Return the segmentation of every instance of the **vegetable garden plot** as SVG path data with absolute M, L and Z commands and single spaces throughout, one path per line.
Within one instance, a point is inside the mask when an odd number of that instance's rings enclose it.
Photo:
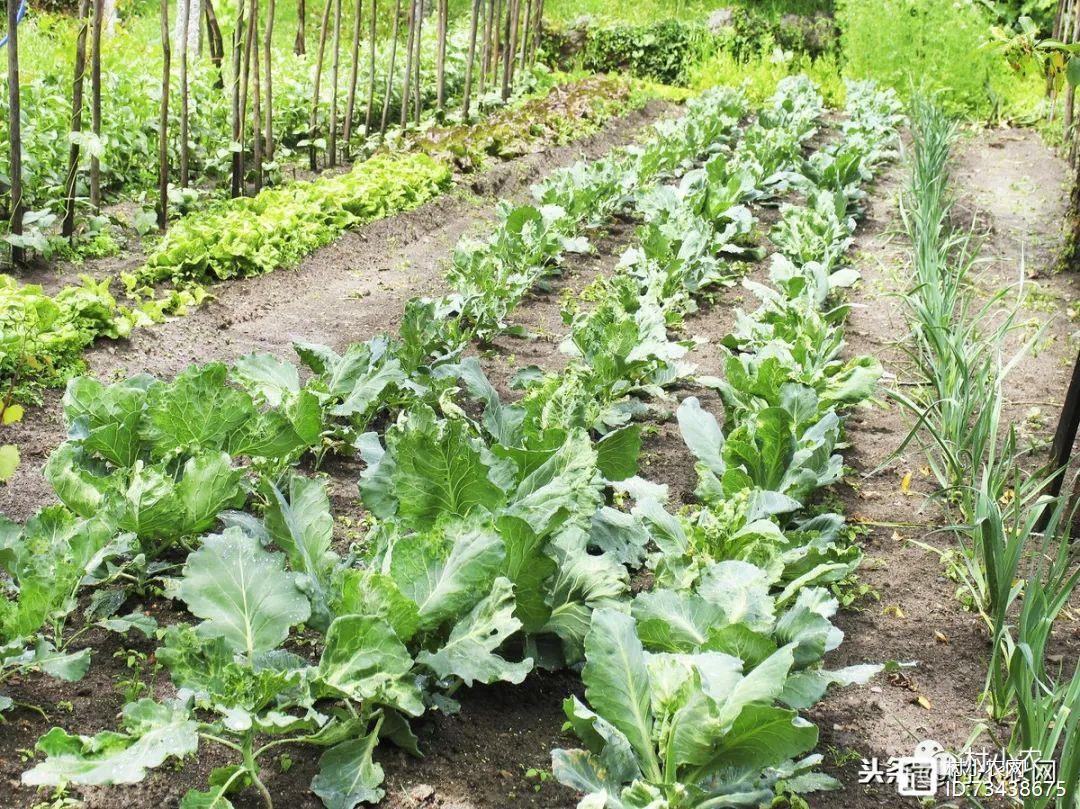
M 127 782 L 198 743 L 231 749 L 231 767 L 185 798 L 187 805 L 225 804 L 237 789 L 266 793 L 260 774 L 270 752 L 287 743 L 326 749 L 311 788 L 327 802 L 380 798 L 381 771 L 370 756 L 379 739 L 411 748 L 407 717 L 454 709 L 453 693 L 476 682 L 520 682 L 531 669 L 585 662 L 586 702 L 567 707 L 587 750 L 556 753 L 556 775 L 573 786 L 631 806 L 661 798 L 673 805 L 717 805 L 721 792 L 747 791 L 757 798 L 830 786 L 804 757 L 817 734 L 792 711 L 814 702 L 829 684 L 866 676 L 869 670 L 823 672 L 817 661 L 838 639 L 828 620 L 836 606 L 821 585 L 853 568 L 859 555 L 838 543 L 840 518 L 794 518 L 812 491 L 836 478 L 839 409 L 864 396 L 868 364 L 839 364 L 836 315 L 819 314 L 831 288 L 851 280 L 837 268 L 850 224 L 845 203 L 790 209 L 787 248 L 795 260 L 822 245 L 812 264 L 778 260 L 773 275 L 779 292 L 762 291 L 763 306 L 732 339 L 744 352 L 718 386 L 726 398 L 725 428 L 689 399 L 679 409 L 680 423 L 700 463 L 702 507 L 689 516 L 666 512 L 657 485 L 636 477 L 642 404 L 679 379 L 680 347 L 666 338 L 666 318 L 688 313 L 693 295 L 725 276 L 714 255 L 738 242 L 741 200 L 776 192 L 822 112 L 812 85 L 785 82 L 752 131 L 683 179 L 680 192 L 627 193 L 647 177 L 681 173 L 686 161 L 730 140 L 743 106 L 737 94 L 718 91 L 692 106 L 685 121 L 661 128 L 647 148 L 561 174 L 539 189 L 544 208 L 507 209 L 492 239 L 462 245 L 455 254 L 453 296 L 410 303 L 399 337 L 358 344 L 341 353 L 308 344 L 296 348 L 314 376 L 302 384 L 295 367 L 265 355 L 188 370 L 170 384 L 141 378 L 106 386 L 85 379 L 71 386 L 64 402 L 72 437 L 48 465 L 57 492 L 77 515 L 59 521 L 69 533 L 99 537 L 76 556 L 65 553 L 65 534 L 38 521 L 8 529 L 11 547 L 54 547 L 48 570 L 23 553 L 11 561 L 23 591 L 101 570 L 92 605 L 103 626 L 155 628 L 143 615 L 123 617 L 122 598 L 165 569 L 169 592 L 202 624 L 162 629 L 157 656 L 180 691 L 165 701 L 135 700 L 125 710 L 121 732 L 91 740 L 55 730 L 40 742 L 46 759 L 28 772 L 27 783 Z M 520 402 L 501 402 L 463 347 L 506 330 L 506 316 L 598 212 L 630 201 L 654 213 L 639 255 L 606 287 L 612 299 L 571 323 L 575 383 L 566 388 L 526 373 Z M 332 521 L 323 485 L 289 470 L 302 454 L 354 449 L 366 460 L 359 494 L 377 521 L 364 546 L 342 556 L 331 547 Z M 894 100 L 854 87 L 847 140 L 863 139 L 863 174 L 876 165 L 896 131 Z M 63 647 L 68 595 L 54 592 L 44 612 L 20 596 L 11 606 L 19 626 L 35 633 L 49 617 L 48 641 Z M 639 663 L 614 674 L 607 660 L 611 639 L 622 635 Z M 736 731 L 768 719 L 784 742 L 766 749 Z M 629 600 L 629 572 L 649 563 L 657 588 Z M 44 646 L 10 663 L 14 671 L 51 666 Z M 648 712 L 629 724 L 613 694 L 626 692 Z M 603 504 L 611 489 L 628 493 L 637 504 L 629 513 Z M 700 223 L 706 242 L 687 244 L 685 223 Z M 218 514 L 225 528 L 196 541 Z M 806 323 L 828 339 L 805 341 Z M 693 717 L 693 736 L 672 735 Z M 470 418 L 469 400 L 482 406 L 482 417 Z M 78 653 L 65 662 L 80 667 L 89 655 Z
M 123 338 L 140 328 L 189 312 L 210 297 L 203 285 L 293 266 L 310 253 L 360 225 L 416 207 L 450 188 L 451 161 L 466 160 L 469 171 L 482 169 L 484 156 L 510 157 L 522 150 L 554 145 L 592 131 L 616 116 L 644 105 L 648 95 L 617 79 L 593 78 L 551 88 L 546 94 L 496 110 L 477 124 L 451 126 L 429 134 L 431 139 L 411 144 L 416 151 L 401 156 L 384 152 L 343 174 L 269 188 L 254 196 L 211 203 L 178 220 L 139 268 L 93 280 L 84 272 L 55 294 L 47 294 L 40 286 L 20 283 L 4 275 L 0 289 L 0 384 L 14 393 L 17 402 L 33 397 L 44 387 L 59 387 L 81 367 L 82 354 L 97 340 Z M 533 126 L 507 139 L 506 130 L 523 113 L 534 117 Z M 457 143 L 463 132 L 470 135 L 470 147 L 463 154 Z M 575 123 L 566 123 L 567 108 L 579 115 Z

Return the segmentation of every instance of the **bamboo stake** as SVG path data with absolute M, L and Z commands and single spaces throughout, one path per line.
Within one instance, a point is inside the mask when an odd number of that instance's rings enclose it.
M 243 45 L 245 3 L 239 1 L 235 27 L 233 32 L 231 113 L 232 124 L 231 197 L 235 198 L 240 196 L 243 189 L 242 174 L 243 170 L 241 113 L 240 102 L 240 89 L 242 60 L 241 49 Z
M 12 235 L 19 236 L 23 234 L 22 171 L 22 152 L 20 114 L 20 90 L 17 29 L 17 0 L 7 0 L 7 9 L 8 40 L 7 47 L 8 77 L 10 167 L 11 207 L 9 218 L 9 230 Z M 17 265 L 22 264 L 25 260 L 25 248 L 12 246 L 11 254 L 12 262 Z
M 530 60 L 531 65 L 535 66 L 538 56 L 540 44 L 543 36 L 543 12 L 544 0 L 536 0 L 536 17 L 534 23 L 534 30 Z
M 163 60 L 162 85 L 162 96 L 160 112 L 158 148 L 159 168 L 158 188 L 159 196 L 157 215 L 158 228 L 165 231 L 168 221 L 168 194 L 169 172 L 168 137 L 168 112 L 170 81 L 170 62 L 171 56 L 170 35 L 168 23 L 168 0 L 161 0 L 161 33 Z
M 266 27 L 264 38 L 264 79 L 265 83 L 264 104 L 264 140 L 265 158 L 266 162 L 272 162 L 274 158 L 275 146 L 273 130 L 273 120 L 272 39 L 276 12 L 275 0 L 267 0 Z
M 508 51 L 509 78 L 505 98 L 509 96 L 514 84 L 519 35 L 521 0 L 511 0 L 512 16 L 510 41 Z
M 485 90 L 489 73 L 491 68 L 493 46 L 491 41 L 495 6 L 495 0 L 490 0 L 484 5 L 482 0 L 480 1 L 484 7 L 484 21 L 482 57 L 479 86 L 479 92 L 482 96 Z
M 84 74 L 86 66 L 86 47 L 89 23 L 88 17 L 90 9 L 89 0 L 80 0 L 78 14 L 80 26 L 77 38 L 72 97 L 72 116 L 71 133 L 80 133 L 82 129 Z M 77 139 L 72 138 L 69 149 L 68 172 L 65 185 L 66 193 L 65 215 L 62 226 L 62 236 L 72 239 L 74 230 L 75 202 L 75 188 L 78 170 L 80 147 Z
M 416 26 L 416 6 L 417 0 L 409 0 L 408 35 L 406 63 L 399 120 L 399 124 L 403 129 L 406 125 L 411 96 L 411 84 L 413 68 L 413 56 Z
M 491 83 L 493 88 L 498 86 L 502 60 L 501 52 L 503 32 L 504 28 L 503 19 L 504 0 L 495 0 L 495 10 L 492 35 L 492 48 Z
M 232 31 L 232 173 L 232 187 L 229 192 L 233 199 L 240 197 L 240 193 L 243 189 L 243 146 L 240 139 L 240 77 L 241 59 L 240 50 L 244 40 L 244 2 L 237 4 L 237 24 Z
M 239 143 L 241 147 L 239 152 L 240 158 L 240 173 L 242 190 L 246 194 L 246 156 L 244 150 L 244 145 L 246 141 L 248 100 L 250 89 L 252 59 L 254 47 L 257 17 L 250 13 L 247 22 L 247 28 L 241 77 L 240 118 Z M 240 5 L 244 5 L 245 0 L 240 0 Z
M 473 0 L 469 37 L 469 48 L 466 63 L 466 69 L 462 108 L 463 121 L 467 123 L 469 119 L 472 83 L 475 58 L 479 10 L 483 0 Z
M 339 88 L 340 44 L 340 35 L 342 12 L 342 0 L 334 0 L 334 25 L 333 48 L 331 79 L 332 83 L 332 96 L 328 145 L 328 165 L 334 168 L 337 164 L 337 135 L 339 104 L 338 92 Z
M 1065 135 L 1066 139 L 1070 139 L 1073 135 L 1073 131 L 1074 108 L 1076 91 L 1074 86 L 1066 82 L 1065 92 L 1064 127 Z M 1074 0 L 1073 5 L 1073 24 L 1071 28 L 1071 37 L 1068 42 L 1076 42 L 1080 37 L 1080 13 L 1077 13 L 1077 2 Z
M 421 114 L 422 101 L 421 94 L 422 84 L 421 61 L 421 52 L 423 29 L 423 8 L 424 0 L 416 0 L 416 32 L 415 55 L 415 75 L 414 80 L 415 94 L 415 123 L 419 125 Z
M 306 0 L 297 0 L 297 29 L 294 44 L 294 53 L 298 55 L 302 55 L 306 54 Z
M 216 66 L 218 72 L 218 76 L 215 83 L 215 87 L 224 88 L 223 62 L 224 56 L 224 47 L 222 34 L 213 5 L 212 0 L 204 0 L 204 10 L 207 27 L 207 37 L 211 62 Z
M 365 138 L 370 138 L 373 121 L 373 112 L 375 85 L 376 36 L 377 14 L 377 0 L 371 0 L 371 7 L 369 27 L 369 40 L 370 44 L 367 107 L 365 119 Z
M 103 0 L 93 0 L 93 17 L 91 31 L 91 127 L 94 137 L 100 139 L 102 118 L 101 111 L 101 40 L 103 13 Z M 89 197 L 91 205 L 95 211 L 100 210 L 101 202 L 101 183 L 100 158 L 92 153 L 90 163 Z
M 252 113 L 253 158 L 254 170 L 254 190 L 256 194 L 262 188 L 263 156 L 261 131 L 262 123 L 260 89 L 261 85 L 260 74 L 260 63 L 258 50 L 259 36 L 259 5 L 258 0 L 251 0 L 251 43 L 250 47 L 253 52 L 253 57 L 251 63 L 251 73 L 253 100 Z
M 181 60 L 180 69 L 180 86 L 181 104 L 180 127 L 180 186 L 186 188 L 189 183 L 189 105 L 188 96 L 189 92 L 188 71 L 188 34 L 190 26 L 190 10 L 192 0 L 182 0 L 182 10 L 180 24 L 180 56 Z
M 384 134 L 387 129 L 391 94 L 399 32 L 402 0 L 396 0 L 392 33 L 391 51 L 386 81 L 381 120 L 380 132 Z
M 343 131 L 343 154 L 346 161 L 350 159 L 350 144 L 355 106 L 355 99 L 358 80 L 358 70 L 363 0 L 356 0 L 355 4 L 351 51 L 351 60 L 345 116 Z
M 527 66 L 528 45 L 533 11 L 533 0 L 527 0 L 526 10 L 522 20 L 522 31 L 519 58 L 519 72 L 524 72 Z
M 1069 0 L 1060 0 L 1056 5 L 1055 15 L 1051 38 L 1060 41 L 1061 37 L 1063 17 L 1063 13 L 1068 1 Z M 1054 96 L 1054 86 L 1053 69 L 1047 70 L 1046 85 L 1046 94 L 1052 103 Z M 1048 119 L 1052 121 L 1054 110 L 1053 105 L 1051 102 Z
M 309 166 L 311 171 L 317 171 L 317 154 L 315 142 L 317 130 L 318 110 L 321 88 L 321 81 L 328 29 L 330 11 L 334 0 L 326 0 L 321 21 L 315 77 L 311 109 L 309 119 Z
M 437 31 L 436 60 L 436 99 L 438 111 L 443 112 L 445 105 L 445 65 L 447 45 L 448 25 L 448 0 L 438 0 Z
M 513 10 L 516 5 L 516 0 L 507 0 L 505 35 L 501 46 L 502 54 L 502 71 L 501 98 L 505 100 L 509 97 L 511 73 L 513 61 L 514 44 L 511 38 L 512 34 Z

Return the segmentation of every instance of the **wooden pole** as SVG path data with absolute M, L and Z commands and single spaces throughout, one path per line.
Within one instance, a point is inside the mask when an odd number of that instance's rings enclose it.
M 88 18 L 90 9 L 89 0 L 80 0 L 78 14 L 80 25 L 77 37 L 72 96 L 72 120 L 71 129 L 72 133 L 80 133 L 82 129 L 84 75 L 86 66 L 86 50 L 89 22 Z M 77 139 L 73 138 L 69 148 L 68 172 L 65 185 L 66 195 L 65 215 L 62 226 L 62 236 L 69 238 L 73 238 L 75 211 L 75 189 L 79 162 L 80 148 Z
M 317 130 L 318 110 L 321 91 L 321 81 L 328 29 L 330 13 L 334 0 L 326 0 L 322 14 L 312 101 L 309 119 L 309 167 L 312 172 L 317 171 L 317 150 L 314 142 L 316 138 Z
M 511 0 L 512 15 L 508 65 L 509 65 L 509 84 L 504 98 L 508 97 L 514 86 L 518 47 L 521 17 L 521 0 Z
M 1042 493 L 1055 498 L 1060 494 L 1067 467 L 1070 460 L 1080 421 L 1080 355 L 1074 365 L 1070 383 L 1050 451 L 1049 470 L 1054 475 Z M 1039 530 L 1045 529 L 1052 512 L 1052 507 L 1046 507 L 1040 519 Z
M 171 48 L 168 21 L 168 0 L 161 0 L 161 33 L 163 60 L 162 85 L 162 94 L 159 124 L 158 155 L 159 162 L 157 223 L 160 230 L 165 230 L 168 222 L 168 194 L 169 172 L 168 137 L 168 109 L 169 101 Z
M 272 70 L 272 56 L 273 50 L 272 41 L 276 9 L 274 0 L 267 0 L 266 27 L 264 38 L 264 75 L 265 89 L 263 102 L 264 106 L 264 142 L 265 158 L 268 163 L 274 160 L 275 144 L 273 130 L 273 93 Z
M 520 44 L 519 61 L 519 72 L 523 73 L 527 66 L 528 46 L 531 29 L 531 24 L 533 13 L 533 0 L 527 0 L 525 12 L 522 19 L 522 31 Z
M 257 21 L 254 14 L 248 14 L 243 61 L 241 76 L 240 115 L 239 145 L 241 186 L 243 193 L 247 193 L 246 184 L 246 158 L 244 147 L 246 142 L 248 101 L 252 71 L 253 50 L 256 62 L 258 55 L 255 44 L 256 26 Z M 247 0 L 240 0 L 240 4 L 244 5 Z M 254 134 L 258 135 L 258 128 Z
M 497 87 L 502 61 L 503 35 L 505 26 L 503 22 L 504 0 L 495 0 L 495 10 L 492 37 L 492 47 L 491 82 L 493 87 Z
M 342 14 L 342 0 L 334 0 L 334 26 L 332 68 L 331 72 L 332 94 L 328 147 L 328 163 L 331 168 L 337 165 L 337 140 L 339 105 L 340 34 Z
M 415 65 L 414 88 L 415 109 L 414 113 L 415 123 L 419 125 L 422 109 L 422 99 L 421 95 L 422 85 L 421 58 L 421 51 L 423 31 L 424 0 L 416 0 L 416 20 Z
M 393 20 L 391 50 L 382 110 L 380 132 L 385 133 L 388 123 L 391 95 L 399 33 L 399 28 L 402 0 L 396 0 Z
M 251 0 L 251 42 L 250 49 L 253 53 L 251 62 L 253 103 L 252 112 L 252 126 L 254 177 L 254 191 L 258 192 L 262 186 L 263 158 L 262 141 L 262 124 L 260 62 L 258 44 L 260 40 L 259 35 L 259 5 L 258 0 Z
M 517 4 L 517 0 L 508 0 L 507 7 L 505 34 L 502 50 L 502 74 L 501 97 L 504 100 L 508 99 L 510 92 L 510 86 L 513 66 L 516 34 L 515 23 L 515 11 Z
M 187 188 L 189 181 L 189 115 L 188 48 L 190 21 L 191 0 L 182 0 L 182 9 L 180 23 L 180 94 L 181 98 L 180 133 L 180 153 L 179 157 L 180 175 L 179 182 L 181 187 Z
M 214 87 L 224 88 L 223 62 L 224 56 L 224 47 L 222 34 L 213 5 L 212 0 L 204 0 L 204 11 L 206 19 L 208 45 L 211 62 L 215 65 L 218 75 Z
M 436 101 L 438 110 L 442 112 L 445 107 L 445 63 L 447 46 L 448 26 L 448 0 L 438 0 L 437 29 L 436 62 Z
M 377 0 L 371 0 L 371 8 L 369 26 L 369 68 L 368 85 L 367 108 L 365 118 L 365 137 L 370 138 L 373 123 L 375 83 L 376 55 Z
M 351 61 L 347 97 L 345 118 L 343 128 L 343 153 L 345 161 L 350 159 L 350 144 L 355 106 L 355 101 L 358 79 L 358 66 L 360 55 L 360 44 L 362 20 L 363 0 L 356 0 L 354 10 L 354 16 L 351 49 Z
M 475 60 L 479 10 L 483 0 L 473 0 L 469 36 L 469 47 L 466 62 L 466 68 L 462 107 L 463 120 L 466 124 L 469 120 L 474 64 Z
M 406 125 L 411 97 L 411 86 L 413 67 L 413 54 L 415 41 L 417 0 L 409 0 L 408 34 L 406 62 L 399 122 L 401 128 Z
M 294 53 L 298 55 L 304 55 L 306 52 L 306 33 L 305 29 L 306 23 L 306 4 L 305 0 L 297 0 L 297 29 L 294 41 Z
M 23 234 L 22 168 L 21 117 L 18 48 L 17 15 L 18 0 L 7 0 L 7 15 L 8 37 L 7 49 L 8 77 L 10 169 L 11 203 L 9 218 L 9 230 L 12 235 L 18 236 Z M 25 248 L 12 246 L 12 262 L 17 265 L 25 262 Z
M 1059 0 L 1056 6 L 1054 22 L 1051 37 L 1054 40 L 1060 41 L 1062 31 L 1063 13 L 1069 0 Z M 1052 102 L 1054 95 L 1054 84 L 1053 71 L 1048 69 L 1046 80 L 1046 95 Z M 1049 112 L 1051 121 L 1054 112 L 1052 103 Z
M 238 4 L 237 16 L 233 34 L 231 111 L 233 148 L 231 163 L 231 196 L 235 198 L 240 196 L 243 190 L 243 152 L 240 96 L 241 90 L 242 49 L 244 37 L 244 16 L 245 4 L 242 0 Z
M 486 88 L 487 80 L 491 69 L 493 44 L 492 39 L 493 20 L 495 8 L 495 0 L 488 0 L 484 10 L 484 21 L 482 55 L 482 60 L 479 85 L 479 92 L 482 96 Z
M 544 0 L 536 0 L 536 16 L 533 27 L 533 32 L 532 45 L 530 57 L 530 64 L 534 66 L 536 64 L 540 45 L 543 34 L 543 12 Z
M 1065 87 L 1064 132 L 1066 140 L 1071 140 L 1072 136 L 1076 88 L 1066 81 Z M 1080 13 L 1077 13 L 1076 0 L 1074 0 L 1072 17 L 1071 36 L 1066 42 L 1072 43 L 1080 39 Z
M 101 51 L 103 11 L 103 0 L 93 0 L 93 15 L 91 33 L 91 127 L 93 135 L 100 140 L 102 123 L 101 104 Z M 98 156 L 91 154 L 89 187 L 90 203 L 95 211 L 100 210 L 101 202 L 101 181 L 100 160 Z

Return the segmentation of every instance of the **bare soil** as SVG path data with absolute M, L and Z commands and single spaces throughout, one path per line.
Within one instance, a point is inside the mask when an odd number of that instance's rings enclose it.
M 931 490 L 917 449 L 891 459 L 906 433 L 907 418 L 883 399 L 852 414 L 848 422 L 850 474 L 835 493 L 847 514 L 863 525 L 866 562 L 859 576 L 874 591 L 837 619 L 847 639 L 827 663 L 833 667 L 862 662 L 918 662 L 903 674 L 833 694 L 814 711 L 828 768 L 846 784 L 843 792 L 809 797 L 813 808 L 906 806 L 891 788 L 858 785 L 858 758 L 905 755 L 925 737 L 956 747 L 982 715 L 977 703 L 987 652 L 986 636 L 972 615 L 962 610 L 937 558 L 908 539 L 948 546 L 948 538 L 932 533 L 945 519 L 923 496 Z M 458 192 L 405 215 L 375 223 L 314 254 L 295 272 L 285 271 L 218 287 L 217 300 L 190 316 L 138 333 L 130 342 L 98 346 L 89 357 L 91 371 L 103 379 L 146 371 L 169 377 L 191 362 L 227 360 L 257 349 L 290 358 L 292 339 L 321 341 L 337 348 L 396 326 L 405 299 L 441 290 L 441 263 L 457 238 L 489 221 L 491 203 Z M 957 146 L 955 182 L 963 212 L 974 212 L 986 235 L 986 289 L 1013 280 L 1022 241 L 1029 270 L 1038 270 L 1041 292 L 1031 320 L 1052 320 L 1046 345 L 1012 379 L 1010 415 L 1033 441 L 1044 441 L 1058 414 L 1075 348 L 1066 306 L 1077 298 L 1080 279 L 1048 272 L 1058 245 L 1067 169 L 1030 130 L 976 132 Z M 581 690 L 576 676 L 532 674 L 521 686 L 478 687 L 461 694 L 462 710 L 455 716 L 434 715 L 416 724 L 425 758 L 416 760 L 387 746 L 377 754 L 386 772 L 387 808 L 496 809 L 507 807 L 571 808 L 577 796 L 537 773 L 549 770 L 551 748 L 576 744 L 562 729 L 562 699 Z M 53 723 L 87 734 L 113 725 L 123 699 L 116 682 L 126 676 L 115 635 L 90 635 L 96 658 L 87 680 L 71 686 L 36 677 L 6 689 L 15 699 L 47 710 L 48 720 L 23 707 L 0 732 L 0 806 L 29 807 L 42 798 L 19 783 L 21 755 Z M 906 334 L 901 307 L 890 296 L 908 284 L 894 199 L 905 172 L 898 164 L 878 184 L 858 233 L 855 261 L 865 280 L 853 293 L 847 352 L 876 354 L 896 380 L 905 380 L 904 358 L 896 343 Z M 619 221 L 594 239 L 596 255 L 570 258 L 550 290 L 530 295 L 514 318 L 538 336 L 535 340 L 502 339 L 480 357 L 485 369 L 504 395 L 512 369 L 529 364 L 562 367 L 560 295 L 578 295 L 596 277 L 610 272 L 633 232 L 633 223 Z M 583 154 L 593 157 L 631 139 L 641 126 L 668 110 L 660 104 L 620 120 L 588 141 L 502 165 L 477 181 L 478 192 L 522 198 L 529 182 Z M 47 453 L 63 438 L 58 395 L 52 395 L 18 427 L 25 462 L 13 484 L 0 491 L 0 510 L 19 520 L 53 499 L 39 472 Z M 160 771 L 134 787 L 74 791 L 87 807 L 176 806 L 182 793 L 228 759 L 208 746 L 176 772 Z M 674 506 L 693 501 L 693 462 L 670 419 L 646 439 L 642 475 L 669 485 Z M 724 359 L 715 342 L 730 328 L 735 306 L 755 306 L 740 287 L 720 291 L 686 326 L 686 333 L 709 339 L 691 357 L 703 373 L 718 374 Z M 262 773 L 279 807 L 319 806 L 306 787 L 317 764 L 317 751 L 290 748 L 288 773 L 271 760 Z M 357 515 L 356 465 L 344 459 L 327 465 L 335 514 Z M 721 404 L 705 390 L 687 389 L 679 395 L 699 395 L 717 413 Z M 1025 419 L 1032 402 L 1041 403 L 1043 420 Z M 905 472 L 914 472 L 910 494 L 900 492 Z M 153 644 L 128 638 L 125 642 L 149 654 Z M 241 808 L 259 805 L 247 793 L 235 802 Z M 165 693 L 164 674 L 154 688 Z

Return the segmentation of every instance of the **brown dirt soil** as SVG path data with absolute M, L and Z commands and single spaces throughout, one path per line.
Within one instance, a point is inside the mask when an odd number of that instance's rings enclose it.
M 977 703 L 987 645 L 975 618 L 961 610 L 935 556 L 903 540 L 922 538 L 943 519 L 922 498 L 930 485 L 918 472 L 923 460 L 914 449 L 872 474 L 901 443 L 908 419 L 880 401 L 849 418 L 847 462 L 854 470 L 836 492 L 846 512 L 865 524 L 863 581 L 880 594 L 880 601 L 865 599 L 838 617 L 847 638 L 829 665 L 892 660 L 920 662 L 904 675 L 833 694 L 814 711 L 828 768 L 847 785 L 843 792 L 810 797 L 810 805 L 829 809 L 903 806 L 890 787 L 867 790 L 858 785 L 856 757 L 904 755 L 923 737 L 957 747 L 980 715 Z M 294 336 L 340 346 L 395 326 L 405 299 L 441 289 L 440 262 L 458 235 L 483 224 L 490 211 L 454 194 L 408 215 L 373 224 L 312 256 L 300 269 L 219 287 L 218 300 L 194 315 L 142 333 L 130 343 L 102 347 L 91 353 L 91 369 L 103 378 L 146 370 L 169 376 L 193 360 L 228 359 L 256 349 L 289 357 Z M 461 693 L 462 711 L 454 716 L 433 715 L 416 725 L 426 757 L 417 761 L 387 746 L 377 754 L 386 772 L 385 808 L 498 809 L 505 806 L 569 809 L 577 803 L 573 792 L 527 772 L 549 770 L 551 747 L 575 745 L 562 730 L 561 700 L 581 689 L 575 675 L 532 674 L 521 686 L 480 687 Z M 992 228 L 983 254 L 993 258 L 984 283 L 1002 283 L 1012 275 L 1018 235 L 1029 243 L 1029 267 L 1048 266 L 1057 244 L 1066 169 L 1030 131 L 1005 130 L 979 133 L 957 145 L 956 180 L 963 210 L 980 210 L 980 221 Z M 36 795 L 20 785 L 21 755 L 52 722 L 86 733 L 111 726 L 123 699 L 114 684 L 126 671 L 112 656 L 123 644 L 113 636 L 89 636 L 98 650 L 88 679 L 71 687 L 38 677 L 7 689 L 16 699 L 45 707 L 49 721 L 26 709 L 17 710 L 0 736 L 0 806 L 31 807 Z M 902 311 L 888 295 L 905 287 L 904 240 L 897 233 L 895 195 L 905 170 L 898 164 L 879 183 L 858 234 L 856 260 L 865 280 L 854 293 L 847 351 L 879 355 L 890 373 L 903 380 L 906 370 L 895 342 L 905 335 Z M 595 276 L 610 272 L 634 228 L 622 221 L 595 239 L 597 255 L 571 258 L 549 291 L 529 296 L 513 319 L 541 336 L 535 341 L 500 339 L 480 360 L 503 394 L 512 369 L 532 363 L 560 368 L 560 294 L 579 294 Z M 1057 414 L 1074 349 L 1064 308 L 1080 287 L 1077 278 L 1043 274 L 1044 303 L 1031 318 L 1058 316 L 1048 333 L 1055 338 L 1013 379 L 1011 414 L 1019 421 L 1037 399 L 1051 426 Z M 21 520 L 51 497 L 37 470 L 62 435 L 57 396 L 44 407 L 29 414 L 18 442 L 32 449 L 15 484 L 0 492 L 0 509 Z M 87 807 L 176 806 L 180 796 L 228 759 L 209 746 L 178 771 L 158 771 L 137 787 L 78 790 Z M 592 156 L 630 138 L 635 128 L 660 112 L 655 106 L 581 145 L 501 166 L 506 179 L 484 180 L 483 190 L 516 197 L 548 168 L 570 161 L 581 149 Z M 673 506 L 692 501 L 695 478 L 692 461 L 670 419 L 646 438 L 642 475 L 670 484 Z M 687 334 L 711 338 L 690 356 L 702 373 L 719 374 L 723 358 L 715 342 L 730 327 L 734 306 L 754 307 L 743 289 L 722 289 L 686 326 Z M 306 786 L 317 764 L 317 750 L 289 749 L 293 765 L 286 774 L 268 760 L 263 773 L 279 807 L 318 807 Z M 357 517 L 355 462 L 327 463 L 334 513 Z M 678 395 L 699 395 L 715 413 L 721 409 L 715 395 L 694 388 Z M 911 495 L 900 493 L 900 480 L 907 469 L 916 473 Z M 247 792 L 235 804 L 242 809 L 259 805 Z M 151 644 L 128 638 L 123 643 L 150 652 Z M 900 606 L 904 618 L 882 612 L 885 606 Z M 914 702 L 919 695 L 930 699 L 930 710 Z M 756 279 L 764 275 L 763 264 L 749 270 Z M 59 699 L 71 701 L 70 712 L 57 707 Z

